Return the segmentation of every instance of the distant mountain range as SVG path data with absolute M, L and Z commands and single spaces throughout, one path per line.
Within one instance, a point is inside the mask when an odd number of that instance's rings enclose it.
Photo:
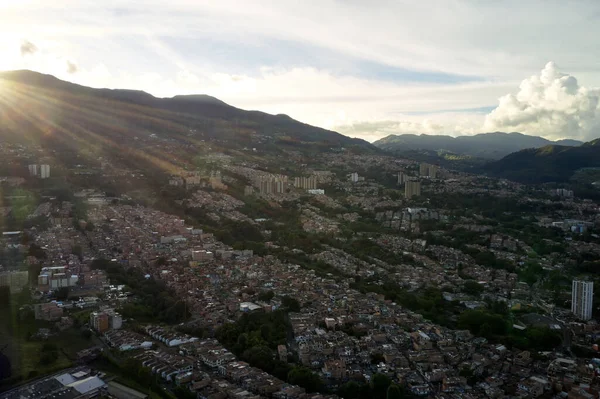
M 281 152 L 284 147 L 310 154 L 344 147 L 359 153 L 379 153 L 383 150 L 428 162 L 439 162 L 450 167 L 463 163 L 465 169 L 524 182 L 564 181 L 570 178 L 577 169 L 589 167 L 600 167 L 600 140 L 583 144 L 574 140 L 549 141 L 543 138 L 514 133 L 491 133 L 460 137 L 417 135 L 388 136 L 372 145 L 363 140 L 351 138 L 335 132 L 301 123 L 287 116 L 239 109 L 207 95 L 177 96 L 170 98 L 158 98 L 142 91 L 95 89 L 63 81 L 51 76 L 29 71 L 0 72 L 0 142 L 4 140 L 38 144 L 49 150 L 70 150 L 61 162 L 77 163 L 83 157 L 110 159 L 125 167 L 143 170 L 169 172 L 170 165 L 178 165 L 178 158 L 194 159 L 201 147 L 206 151 L 235 151 L 257 147 L 262 153 Z M 176 143 L 177 153 L 166 155 L 160 143 Z M 139 139 L 155 136 L 157 141 Z
M 91 140 L 99 135 L 116 143 L 129 140 L 135 136 L 155 134 L 173 139 L 195 138 L 197 143 L 202 139 L 214 139 L 234 147 L 257 146 L 260 142 L 263 148 L 277 144 L 297 146 L 313 146 L 310 148 L 353 147 L 367 151 L 380 152 L 365 140 L 351 138 L 338 133 L 299 122 L 286 115 L 273 115 L 257 111 L 247 111 L 231 106 L 220 100 L 206 95 L 188 95 L 169 98 L 157 98 L 143 91 L 125 90 L 95 89 L 60 80 L 52 76 L 26 70 L 0 72 L 0 137 L 8 138 L 23 137 L 33 138 L 49 136 L 49 131 L 65 140 Z
M 520 133 L 511 133 L 496 132 L 492 133 L 483 133 L 471 136 L 463 136 L 455 137 L 440 135 L 420 135 L 408 134 L 388 136 L 373 143 L 376 147 L 399 155 L 410 152 L 419 151 L 443 153 L 450 153 L 462 156 L 492 160 L 499 159 L 514 152 L 529 148 L 540 148 L 548 145 L 579 146 L 582 142 L 575 140 L 562 140 L 554 142 L 541 137 L 525 135 Z
M 600 168 L 600 138 L 575 147 L 556 145 L 551 145 L 536 149 L 527 149 L 513 153 L 497 161 L 489 163 L 483 167 L 484 171 L 493 176 L 506 178 L 517 182 L 528 183 L 563 182 L 570 180 L 576 171 L 585 168 Z

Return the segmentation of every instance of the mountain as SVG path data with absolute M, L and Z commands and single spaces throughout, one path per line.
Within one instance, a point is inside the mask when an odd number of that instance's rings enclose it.
M 536 149 L 528 149 L 516 152 L 505 157 L 500 160 L 485 165 L 484 170 L 491 175 L 525 183 L 563 182 L 568 180 L 579 170 L 583 168 L 600 168 L 600 138 L 575 147 L 556 145 L 551 145 Z
M 555 142 L 536 136 L 530 136 L 519 133 L 511 133 L 495 132 L 493 133 L 484 133 L 471 136 L 463 136 L 455 137 L 440 135 L 420 135 L 408 134 L 388 136 L 373 143 L 378 148 L 399 154 L 409 151 L 422 150 L 433 151 L 441 153 L 449 152 L 449 153 L 477 158 L 494 159 L 499 159 L 511 153 L 528 148 L 539 148 L 547 145 L 558 144 L 568 146 L 577 146 L 583 143 L 575 140 L 563 140 Z
M 83 140 L 102 139 L 118 143 L 131 140 L 137 135 L 155 134 L 164 138 L 176 139 L 217 140 L 220 144 L 236 148 L 261 146 L 274 150 L 277 145 L 318 148 L 325 150 L 330 148 L 351 147 L 361 151 L 379 152 L 375 147 L 363 140 L 350 138 L 335 132 L 301 123 L 285 115 L 272 115 L 257 111 L 247 111 L 231 106 L 220 100 L 206 95 L 181 95 L 170 98 L 157 98 L 143 91 L 127 90 L 95 89 L 60 80 L 55 77 L 25 70 L 0 73 L 0 136 L 6 139 L 18 137 L 25 139 L 36 139 L 53 135 L 58 141 Z

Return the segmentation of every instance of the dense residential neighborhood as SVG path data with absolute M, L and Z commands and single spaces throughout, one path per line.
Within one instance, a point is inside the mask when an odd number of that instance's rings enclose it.
M 33 382 L 0 395 L 0 399 L 18 397 L 33 389 L 43 389 L 46 395 L 67 392 L 84 395 L 79 379 L 94 378 L 90 391 L 119 398 L 118 389 L 144 390 L 149 377 L 159 397 L 269 397 L 273 398 L 378 397 L 395 388 L 404 397 L 469 398 L 530 397 L 598 397 L 597 366 L 598 303 L 593 285 L 598 279 L 592 270 L 600 258 L 599 203 L 574 197 L 572 192 L 541 186 L 534 187 L 441 168 L 384 155 L 333 153 L 320 154 L 313 168 L 302 162 L 298 171 L 271 173 L 268 165 L 250 165 L 233 157 L 212 155 L 209 169 L 169 176 L 157 183 L 178 211 L 169 213 L 166 205 L 145 203 L 126 194 L 110 194 L 98 188 L 35 194 L 28 188 L 42 180 L 37 176 L 3 177 L 5 193 L 0 286 L 8 288 L 14 320 L 27 320 L 26 335 L 9 343 L 4 352 L 9 358 L 22 351 L 21 345 L 34 346 L 44 368 L 55 372 L 58 365 L 83 367 L 86 374 L 38 378 L 37 368 L 14 362 L 11 375 Z M 1 152 L 18 163 L 32 156 L 25 147 L 2 145 Z M 420 195 L 407 195 L 397 174 L 421 181 Z M 54 343 L 69 335 L 78 350 L 60 349 Z M 104 167 L 92 172 L 104 179 L 117 178 L 113 171 Z M 72 172 L 60 167 L 59 175 Z M 292 152 L 289 157 L 305 158 Z

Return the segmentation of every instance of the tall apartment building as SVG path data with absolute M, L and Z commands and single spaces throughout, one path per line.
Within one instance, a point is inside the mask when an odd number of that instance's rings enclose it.
M 218 169 L 217 171 L 211 171 L 209 181 L 209 183 L 212 189 L 217 189 L 222 190 L 227 189 L 227 187 L 223 182 L 221 173 Z
M 90 315 L 90 326 L 95 330 L 101 333 L 106 332 L 109 328 L 109 314 L 102 312 L 92 312 Z
M 564 189 L 559 188 L 554 191 L 554 194 L 558 196 L 563 197 L 571 198 L 574 196 L 574 192 L 572 190 Z
M 43 179 L 49 178 L 50 176 L 50 165 L 46 164 L 36 165 L 38 164 L 32 164 L 28 165 L 29 175 L 39 177 Z
M 406 174 L 402 172 L 398 172 L 397 179 L 398 179 L 397 182 L 398 185 L 403 185 L 408 180 L 409 176 Z
M 199 176 L 188 176 L 184 178 L 185 186 L 187 188 L 195 187 L 196 186 L 200 185 L 201 181 L 201 177 Z
M 114 311 L 114 309 L 107 309 L 101 312 L 92 312 L 90 315 L 90 326 L 100 333 L 104 332 L 110 329 L 115 330 L 122 328 L 122 318 L 120 314 Z
M 184 181 L 182 177 L 180 176 L 173 176 L 169 178 L 169 185 L 176 186 L 182 186 L 184 185 Z
M 283 175 L 278 176 L 262 176 L 256 179 L 255 183 L 259 190 L 260 194 L 278 194 L 285 193 L 288 187 L 288 177 Z
M 579 318 L 583 320 L 588 320 L 592 318 L 593 295 L 593 282 L 589 281 L 582 281 L 574 280 L 572 283 L 572 302 L 571 311 Z
M 415 180 L 407 180 L 405 183 L 405 196 L 406 198 L 410 198 L 414 196 L 420 196 L 421 194 L 421 184 L 419 181 Z
M 294 186 L 301 189 L 310 190 L 317 189 L 317 177 L 315 176 L 311 176 L 309 177 L 296 177 L 294 180 Z
M 38 174 L 38 165 L 36 164 L 32 164 L 28 166 L 29 172 L 31 177 L 32 176 L 37 176 Z
M 50 177 L 50 165 L 46 164 L 42 164 L 44 165 L 40 165 L 40 178 L 45 179 Z
M 437 178 L 438 172 L 438 166 L 434 165 L 429 165 L 428 176 L 433 179 Z
M 72 287 L 76 285 L 79 279 L 78 275 L 71 272 L 64 266 L 56 266 L 52 267 L 44 267 L 38 276 L 38 290 L 45 292 L 51 290 L 55 290 L 66 287 Z
M 438 166 L 425 163 L 421 163 L 419 166 L 419 175 L 424 177 L 437 178 L 439 168 L 438 167 Z
M 354 172 L 350 174 L 350 181 L 354 183 L 358 182 L 359 180 L 359 176 L 357 172 Z

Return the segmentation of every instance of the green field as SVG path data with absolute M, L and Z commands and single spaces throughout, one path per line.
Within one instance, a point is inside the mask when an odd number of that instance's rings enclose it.
M 13 295 L 11 299 L 11 305 L 0 308 L 0 349 L 4 348 L 3 353 L 7 355 L 11 363 L 12 376 L 8 379 L 0 381 L 0 391 L 4 390 L 14 384 L 54 372 L 71 366 L 76 357 L 76 352 L 99 343 L 93 339 L 85 339 L 77 328 L 73 328 L 60 332 L 44 341 L 30 339 L 31 335 L 36 333 L 40 328 L 47 328 L 52 329 L 53 323 L 35 320 L 31 318 L 22 319 L 19 315 L 19 309 L 22 302 L 19 295 Z M 46 364 L 41 364 L 42 349 L 46 343 L 56 345 L 58 355 L 55 360 Z

